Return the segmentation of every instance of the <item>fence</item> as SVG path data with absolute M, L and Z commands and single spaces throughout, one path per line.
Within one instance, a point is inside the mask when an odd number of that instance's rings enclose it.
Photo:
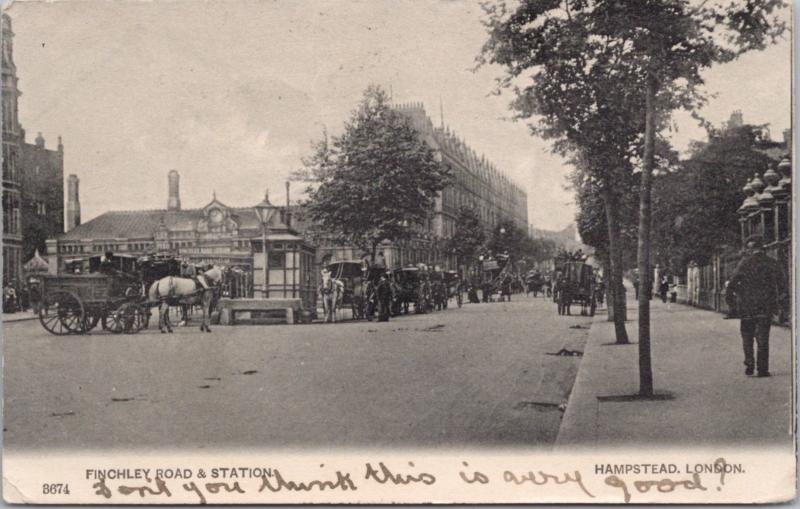
M 736 253 L 721 255 L 715 255 L 710 264 L 701 266 L 691 263 L 687 269 L 685 278 L 678 278 L 677 287 L 677 301 L 686 304 L 727 314 L 729 310 L 725 298 L 725 290 L 726 284 L 741 259 L 741 254 Z M 784 272 L 784 276 L 787 280 L 787 288 L 792 288 L 790 277 L 792 273 L 791 258 L 791 248 L 788 241 L 773 243 L 766 247 L 767 254 L 778 261 Z M 790 315 L 789 311 L 791 304 L 787 302 L 778 319 L 779 323 L 785 322 Z

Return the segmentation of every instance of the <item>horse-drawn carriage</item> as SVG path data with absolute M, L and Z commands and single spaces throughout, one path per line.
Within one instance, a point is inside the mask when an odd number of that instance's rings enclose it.
M 54 335 L 81 334 L 89 332 L 99 324 L 105 329 L 113 333 L 135 333 L 146 327 L 148 308 L 143 304 L 144 296 L 138 273 L 136 258 L 122 255 L 104 255 L 90 258 L 84 266 L 85 272 L 60 275 L 41 275 L 40 289 L 39 320 L 46 330 Z
M 575 303 L 581 304 L 581 315 L 594 316 L 596 309 L 595 276 L 592 266 L 580 261 L 566 261 L 556 268 L 560 275 L 554 290 L 554 297 L 556 301 L 559 315 L 570 314 L 570 304 Z
M 431 286 L 427 269 L 423 266 L 417 267 L 406 267 L 398 269 L 392 272 L 392 277 L 396 286 L 396 292 L 392 310 L 393 314 L 408 313 L 410 304 L 414 304 L 415 313 L 425 313 L 432 309 L 433 305 L 432 303 Z
M 166 317 L 168 305 L 187 304 L 203 301 L 204 319 L 200 329 L 208 330 L 206 319 L 213 301 L 213 293 L 222 279 L 223 271 L 217 267 L 206 273 L 205 281 L 217 286 L 197 289 L 192 279 L 181 277 L 181 261 L 169 256 L 135 257 L 127 255 L 107 253 L 84 260 L 75 261 L 67 268 L 70 273 L 59 275 L 43 275 L 40 282 L 39 320 L 45 329 L 54 335 L 84 334 L 99 326 L 113 333 L 135 333 L 148 326 L 151 307 L 161 306 L 159 326 L 172 332 Z
M 336 305 L 350 306 L 352 310 L 353 318 L 358 319 L 363 318 L 364 314 L 364 307 L 365 302 L 364 298 L 362 261 L 339 261 L 330 263 L 326 267 L 330 273 L 330 277 L 343 283 L 344 287 L 340 302 Z
M 526 274 L 525 279 L 526 289 L 525 287 L 526 294 L 533 293 L 534 297 L 537 297 L 540 292 L 544 294 L 544 290 L 545 280 L 544 276 L 537 270 L 531 270 Z

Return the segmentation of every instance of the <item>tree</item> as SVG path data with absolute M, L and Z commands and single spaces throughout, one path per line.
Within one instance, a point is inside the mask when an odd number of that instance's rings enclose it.
M 513 221 L 504 218 L 495 225 L 486 244 L 487 250 L 496 256 L 507 254 L 517 261 L 525 256 L 529 246 L 526 242 L 527 236 L 525 232 L 515 225 Z
M 740 240 L 740 227 L 737 220 L 737 210 L 743 198 L 741 189 L 756 171 L 762 172 L 774 162 L 759 149 L 766 137 L 764 126 L 745 125 L 713 133 L 706 144 L 696 144 L 689 158 L 683 161 L 679 170 L 653 179 L 653 259 L 662 266 L 682 271 L 690 260 L 703 264 L 707 264 L 712 255 L 728 247 L 737 246 Z
M 345 124 L 343 135 L 328 138 L 327 133 L 314 146 L 314 153 L 304 161 L 304 169 L 297 173 L 315 182 L 317 186 L 308 188 L 309 197 L 306 207 L 309 218 L 327 235 L 369 251 L 374 262 L 378 245 L 385 240 L 395 241 L 406 238 L 429 218 L 437 194 L 448 182 L 448 169 L 437 161 L 433 152 L 403 115 L 391 108 L 387 94 L 380 87 L 370 86 L 366 90 L 361 101 Z
M 535 113 L 543 118 L 534 132 L 576 146 L 590 177 L 595 178 L 603 196 L 607 216 L 613 279 L 621 276 L 618 266 L 618 207 L 607 169 L 623 167 L 634 159 L 641 167 L 638 246 L 637 255 L 641 283 L 646 290 L 650 284 L 650 236 L 652 175 L 657 163 L 656 142 L 672 111 L 679 108 L 694 110 L 707 99 L 702 92 L 701 70 L 716 63 L 730 61 L 744 51 L 762 48 L 781 34 L 784 27 L 773 15 L 784 3 L 780 0 L 744 0 L 739 2 L 690 5 L 687 0 L 559 0 L 523 2 L 510 15 L 504 1 L 486 7 L 490 37 L 483 50 L 483 60 L 506 66 L 506 76 L 500 82 L 500 88 L 513 88 L 518 98 L 512 106 L 526 119 Z M 639 356 L 640 394 L 647 397 L 654 393 L 650 355 L 649 301 L 647 292 L 639 292 Z M 520 89 L 515 80 L 533 78 L 533 84 Z M 619 339 L 619 323 L 615 322 Z
M 586 178 L 586 172 L 575 170 L 571 176 L 572 186 L 576 193 L 576 225 L 583 243 L 594 248 L 595 256 L 604 267 L 604 273 L 609 279 L 611 260 L 608 244 L 608 215 L 601 191 L 593 181 Z M 635 200 L 637 187 L 635 177 L 632 173 L 626 173 L 617 184 L 616 203 L 619 228 L 618 247 L 618 263 L 622 270 L 635 266 L 637 238 L 636 225 L 636 207 Z M 613 285 L 606 285 L 609 320 L 627 320 L 626 299 L 622 300 L 622 305 L 615 304 L 613 297 Z
M 632 172 L 631 160 L 639 148 L 644 121 L 639 112 L 644 110 L 644 95 L 639 91 L 642 77 L 618 61 L 626 49 L 625 42 L 608 37 L 598 2 L 569 0 L 522 2 L 510 9 L 504 0 L 483 4 L 488 18 L 485 22 L 489 36 L 478 59 L 479 64 L 499 64 L 506 72 L 498 81 L 497 93 L 510 89 L 515 96 L 511 106 L 516 119 L 528 121 L 533 134 L 552 140 L 554 151 L 573 158 L 577 167 L 598 191 L 603 201 L 608 231 L 607 240 L 610 264 L 609 285 L 614 308 L 624 307 L 624 289 L 622 285 L 622 257 L 619 206 L 625 190 L 617 184 Z M 614 316 L 617 343 L 628 343 L 623 314 L 617 312 Z
M 470 267 L 479 250 L 486 240 L 486 233 L 482 224 L 479 218 L 473 209 L 466 207 L 462 207 L 459 212 L 455 222 L 455 230 L 453 236 L 447 241 L 447 249 L 458 257 L 459 261 L 463 262 Z
M 645 99 L 644 145 L 640 188 L 639 226 L 637 257 L 641 286 L 648 291 L 652 284 L 650 239 L 652 204 L 652 179 L 656 164 L 656 141 L 665 119 L 674 110 L 679 108 L 694 110 L 706 101 L 701 71 L 716 64 L 732 61 L 744 52 L 762 49 L 781 35 L 786 26 L 775 15 L 784 5 L 783 0 L 743 0 L 722 4 L 704 2 L 695 6 L 684 0 L 641 0 L 629 2 L 611 0 L 597 2 L 597 10 L 604 14 L 599 19 L 608 37 L 629 44 L 620 53 L 620 63 L 640 76 Z M 653 383 L 650 348 L 650 324 L 649 291 L 639 293 L 639 351 L 640 395 L 647 396 L 653 395 Z

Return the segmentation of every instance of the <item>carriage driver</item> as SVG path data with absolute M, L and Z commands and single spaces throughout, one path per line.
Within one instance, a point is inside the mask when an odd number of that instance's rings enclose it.
M 195 265 L 188 262 L 188 260 L 184 259 L 181 264 L 181 277 L 192 279 L 195 283 L 198 288 L 208 289 L 208 285 L 207 281 L 205 277 L 202 273 L 200 274 L 197 273 L 197 269 Z

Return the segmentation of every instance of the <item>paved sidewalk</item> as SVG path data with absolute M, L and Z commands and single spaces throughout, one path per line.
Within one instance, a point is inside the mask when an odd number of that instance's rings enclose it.
M 38 314 L 33 313 L 33 311 L 27 310 L 29 311 L 10 313 L 2 313 L 0 316 L 0 320 L 4 323 L 8 323 L 27 320 L 33 320 L 38 319 Z
M 792 385 L 793 348 L 790 328 L 773 326 L 770 337 L 770 370 L 773 376 L 768 378 L 749 377 L 744 374 L 743 355 L 739 330 L 739 320 L 725 320 L 721 314 L 678 304 L 666 304 L 654 299 L 651 303 L 651 347 L 655 393 L 670 393 L 675 399 L 658 401 L 600 401 L 597 397 L 636 394 L 638 390 L 638 344 L 614 345 L 613 323 L 606 321 L 606 312 L 601 312 L 595 317 L 567 408 L 560 427 L 556 448 L 591 445 L 614 446 L 637 444 L 659 445 L 726 444 L 791 445 Z M 632 344 L 638 341 L 637 306 L 628 308 L 627 330 Z

